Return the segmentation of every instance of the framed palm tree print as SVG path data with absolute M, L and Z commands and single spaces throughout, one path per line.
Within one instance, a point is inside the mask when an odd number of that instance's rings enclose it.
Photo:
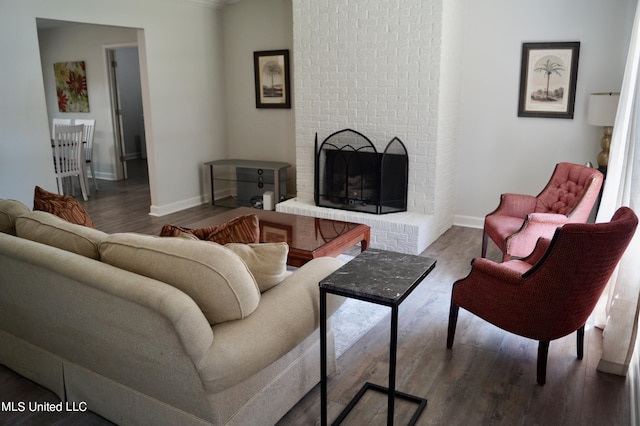
M 256 108 L 291 108 L 289 65 L 289 50 L 273 50 L 271 51 L 258 51 L 254 52 L 255 93 L 256 101 Z
M 574 112 L 580 42 L 548 42 L 544 43 L 522 43 L 521 71 L 518 116 L 523 117 L 537 117 L 573 119 Z

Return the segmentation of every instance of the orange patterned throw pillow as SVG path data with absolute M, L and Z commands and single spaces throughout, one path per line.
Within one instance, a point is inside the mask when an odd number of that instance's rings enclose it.
M 34 197 L 34 211 L 42 211 L 50 213 L 68 222 L 93 228 L 95 228 L 95 226 L 86 210 L 77 200 L 70 196 L 61 195 L 49 192 L 36 185 Z
M 175 237 L 185 233 L 192 235 L 201 240 L 212 241 L 222 245 L 229 243 L 259 243 L 259 225 L 258 216 L 253 215 L 246 215 L 235 218 L 221 225 L 196 229 L 192 229 L 168 224 L 164 225 L 159 236 L 170 237 Z

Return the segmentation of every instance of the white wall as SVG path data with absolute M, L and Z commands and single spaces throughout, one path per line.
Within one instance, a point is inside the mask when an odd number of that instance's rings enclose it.
M 202 163 L 210 158 L 219 158 L 226 153 L 226 145 L 223 100 L 222 34 L 219 10 L 197 1 L 158 0 L 153 2 L 153 8 L 147 0 L 115 0 L 108 2 L 94 2 L 89 8 L 82 0 L 34 0 L 27 2 L 0 0 L 0 50 L 4 63 L 0 70 L 0 144 L 3 154 L 0 158 L 0 197 L 14 198 L 31 205 L 35 184 L 55 191 L 55 183 L 49 143 L 49 128 L 36 28 L 36 17 L 143 29 L 138 32 L 141 66 L 146 74 L 143 78 L 143 99 L 152 198 L 151 214 L 163 214 L 201 203 L 208 191 L 206 174 Z
M 257 109 L 255 103 L 253 51 L 289 49 L 290 53 L 290 73 L 294 72 L 295 64 L 293 60 L 293 37 L 291 0 L 243 0 L 237 3 L 225 6 L 223 13 L 223 21 L 226 115 L 228 158 L 236 158 L 287 162 L 294 165 L 288 172 L 288 192 L 295 193 L 295 166 L 296 160 L 293 104 L 291 109 Z M 292 86 L 293 93 L 297 90 Z
M 68 27 L 40 30 L 38 33 L 43 77 L 49 122 L 54 118 L 95 119 L 96 123 L 94 137 L 93 164 L 98 177 L 104 179 L 115 179 L 117 174 L 116 169 L 117 164 L 109 95 L 107 66 L 104 46 L 113 44 L 136 43 L 137 33 L 136 29 L 93 25 L 80 25 Z M 53 63 L 84 60 L 86 69 L 90 112 L 86 113 L 74 112 L 59 112 L 58 108 Z
M 434 176 L 434 190 L 435 200 L 434 204 L 437 208 L 437 213 L 440 218 L 435 235 L 439 236 L 451 226 L 456 209 L 455 198 L 458 171 L 457 158 L 459 139 L 459 130 L 461 123 L 461 110 L 463 102 L 462 93 L 460 82 L 464 73 L 464 69 L 462 65 L 463 55 L 463 0 L 447 0 L 443 2 L 442 38 L 438 51 L 440 55 L 439 86 L 438 121 L 436 143 L 437 148 L 436 165 L 436 172 Z
M 636 0 L 603 1 L 599 0 L 547 0 L 525 1 L 499 0 L 464 0 L 464 57 L 462 83 L 463 96 L 457 176 L 456 223 L 481 227 L 484 216 L 496 207 L 502 192 L 514 192 L 535 195 L 544 187 L 556 162 L 596 163 L 602 129 L 588 125 L 586 119 L 588 94 L 597 91 L 616 91 L 620 88 Z M 517 117 L 522 42 L 581 41 L 574 119 L 522 118 Z

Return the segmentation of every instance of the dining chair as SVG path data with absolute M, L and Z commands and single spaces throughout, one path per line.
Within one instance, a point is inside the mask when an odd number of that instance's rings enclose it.
M 83 198 L 86 202 L 88 199 L 85 183 L 85 174 L 86 168 L 85 163 L 84 140 L 84 125 L 78 125 L 68 126 L 60 125 L 55 125 L 55 136 L 53 140 L 54 167 L 59 193 L 64 196 L 64 178 L 76 176 L 78 177 Z M 71 185 L 72 191 L 74 186 L 72 181 Z
M 85 184 L 88 192 L 90 192 L 88 177 L 88 171 L 90 170 L 96 191 L 99 190 L 95 174 L 95 170 L 93 167 L 92 157 L 95 126 L 95 119 L 75 119 L 73 124 L 77 125 L 81 124 L 84 125 L 84 132 L 85 152 L 86 157 L 84 179 L 85 177 Z
M 56 126 L 58 126 L 63 125 L 68 126 L 73 124 L 72 119 L 54 118 L 52 120 L 52 125 L 51 136 L 53 140 L 55 137 L 55 132 Z

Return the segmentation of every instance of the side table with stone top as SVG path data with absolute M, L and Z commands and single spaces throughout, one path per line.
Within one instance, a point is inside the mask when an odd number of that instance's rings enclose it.
M 327 351 L 326 294 L 330 293 L 391 307 L 391 332 L 388 387 L 384 387 L 368 382 L 364 385 L 333 423 L 333 425 L 340 424 L 347 416 L 368 389 L 388 394 L 388 403 L 387 424 L 393 426 L 395 398 L 401 398 L 419 404 L 409 424 L 413 426 L 428 403 L 426 399 L 396 391 L 396 365 L 398 314 L 399 305 L 435 267 L 436 259 L 376 249 L 368 249 L 318 283 L 320 290 L 321 387 L 321 426 L 327 426 Z

